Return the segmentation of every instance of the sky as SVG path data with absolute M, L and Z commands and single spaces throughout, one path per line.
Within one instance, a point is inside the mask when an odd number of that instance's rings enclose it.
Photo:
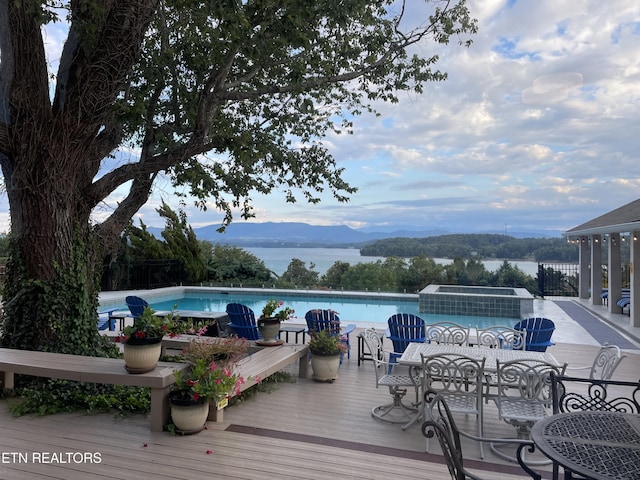
M 305 203 L 287 204 L 282 193 L 253 197 L 255 217 L 251 222 L 303 222 L 318 225 L 345 225 L 358 229 L 391 231 L 395 229 L 442 230 L 454 233 L 510 232 L 532 231 L 556 235 L 640 197 L 640 2 L 633 0 L 468 0 L 468 5 L 480 28 L 469 48 L 459 46 L 456 38 L 447 46 L 420 45 L 423 54 L 440 53 L 438 68 L 449 73 L 445 82 L 425 84 L 424 94 L 400 94 L 400 103 L 377 105 L 380 117 L 365 115 L 355 118 L 354 135 L 329 135 L 323 142 L 345 172 L 344 179 L 359 189 L 345 205 L 328 198 L 315 205 Z M 155 210 L 163 199 L 175 208 L 179 207 L 168 183 L 155 185 L 154 197 L 137 214 L 148 226 L 164 226 Z M 192 226 L 218 225 L 224 216 L 213 208 L 203 212 L 187 203 L 188 220 Z M 55 30 L 48 33 L 47 48 L 51 59 L 58 55 L 65 36 Z M 0 230 L 8 230 L 7 196 L 0 197 Z M 409 0 L 409 19 L 424 16 L 424 2 Z M 113 194 L 112 203 L 124 195 L 124 191 Z

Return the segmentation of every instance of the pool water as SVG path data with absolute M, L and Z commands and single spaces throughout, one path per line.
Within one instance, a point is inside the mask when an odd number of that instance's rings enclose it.
M 328 295 L 314 296 L 275 294 L 255 294 L 229 291 L 224 293 L 216 292 L 205 294 L 201 292 L 184 292 L 180 298 L 168 298 L 148 299 L 152 308 L 156 310 L 190 310 L 212 312 L 224 312 L 228 303 L 241 303 L 251 308 L 258 317 L 270 297 L 283 301 L 285 305 L 295 310 L 294 316 L 298 318 L 300 323 L 304 323 L 304 314 L 311 309 L 330 309 L 335 310 L 343 321 L 366 324 L 386 324 L 389 317 L 398 313 L 409 313 L 421 316 L 428 324 L 443 321 L 451 321 L 467 326 L 484 328 L 490 326 L 515 324 L 519 319 L 500 318 L 496 317 L 462 316 L 420 313 L 417 299 L 413 300 L 393 299 L 381 299 L 369 297 L 349 298 Z

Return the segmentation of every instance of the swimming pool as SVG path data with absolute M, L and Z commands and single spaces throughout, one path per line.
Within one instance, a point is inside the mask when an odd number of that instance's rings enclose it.
M 304 323 L 304 316 L 307 311 L 313 309 L 331 309 L 337 311 L 342 321 L 355 323 L 363 327 L 385 325 L 390 316 L 399 313 L 410 313 L 420 316 L 428 323 L 443 321 L 452 321 L 464 325 L 483 327 L 514 324 L 521 319 L 420 313 L 419 308 L 418 295 L 381 293 L 308 291 L 261 289 L 226 289 L 202 287 L 172 288 L 136 293 L 146 299 L 155 310 L 192 310 L 210 312 L 225 312 L 227 303 L 242 303 L 252 309 L 258 317 L 268 299 L 282 300 L 288 306 L 294 310 L 299 322 Z M 108 305 L 109 308 L 127 309 L 121 298 L 121 303 Z M 101 308 L 107 306 L 103 301 Z

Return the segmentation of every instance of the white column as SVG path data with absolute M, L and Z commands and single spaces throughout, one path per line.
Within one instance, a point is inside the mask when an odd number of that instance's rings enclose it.
M 589 238 L 586 235 L 579 238 L 579 298 L 585 299 L 589 298 L 589 294 L 590 278 L 589 279 L 590 263 Z
M 640 327 L 640 309 L 636 303 L 636 302 L 640 301 L 640 269 L 635 269 L 635 264 L 640 258 L 640 231 L 635 231 L 630 234 L 631 247 L 630 245 L 630 298 L 631 302 L 630 307 L 630 322 L 632 327 Z
M 621 313 L 622 309 L 615 303 L 621 298 L 622 280 L 621 255 L 620 250 L 620 233 L 612 233 L 609 235 L 608 250 L 608 310 L 612 313 Z
M 600 235 L 591 235 L 591 283 L 590 281 L 591 289 L 591 304 L 596 305 L 601 305 L 602 303 L 601 293 L 602 289 L 602 260 L 601 237 Z

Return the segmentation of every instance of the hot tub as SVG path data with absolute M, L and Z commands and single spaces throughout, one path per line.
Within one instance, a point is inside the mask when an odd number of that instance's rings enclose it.
M 424 313 L 454 315 L 484 316 L 517 319 L 526 318 L 533 315 L 533 296 L 524 288 L 470 286 L 438 285 L 432 284 L 428 286 L 419 293 L 419 312 Z

